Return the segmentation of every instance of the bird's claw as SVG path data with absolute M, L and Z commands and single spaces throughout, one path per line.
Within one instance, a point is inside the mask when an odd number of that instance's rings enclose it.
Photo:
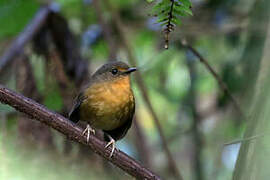
M 92 128 L 91 127 L 88 123 L 87 126 L 83 132 L 82 135 L 84 136 L 86 132 L 87 134 L 87 144 L 88 144 L 90 137 L 90 133 L 95 134 L 95 130 Z
M 105 147 L 106 148 L 110 146 L 111 144 L 112 146 L 112 150 L 109 157 L 111 158 L 112 157 L 114 152 L 116 148 L 115 147 L 115 140 L 111 138 L 110 140 L 111 141 L 107 143 Z

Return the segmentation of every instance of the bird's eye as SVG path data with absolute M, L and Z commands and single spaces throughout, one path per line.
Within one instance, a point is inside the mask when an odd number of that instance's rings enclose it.
M 118 73 L 118 69 L 114 69 L 116 68 L 112 69 L 111 73 L 114 75 Z

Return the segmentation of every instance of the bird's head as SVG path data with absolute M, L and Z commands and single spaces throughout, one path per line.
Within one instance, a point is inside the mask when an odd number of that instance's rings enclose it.
M 135 71 L 136 71 L 136 68 L 134 67 L 129 67 L 126 63 L 119 61 L 116 61 L 112 62 L 105 64 L 98 69 L 94 74 L 93 77 L 94 81 L 99 82 L 104 82 L 117 81 L 123 79 L 129 79 L 130 74 Z

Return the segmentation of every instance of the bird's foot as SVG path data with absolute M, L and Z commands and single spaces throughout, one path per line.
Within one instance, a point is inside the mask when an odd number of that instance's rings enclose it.
M 88 123 L 87 126 L 83 132 L 82 135 L 83 137 L 86 133 L 87 135 L 87 144 L 88 144 L 90 136 L 90 133 L 95 134 L 95 130 L 92 128 L 91 127 Z
M 116 148 L 115 147 L 115 140 L 114 139 L 110 137 L 110 142 L 107 143 L 105 147 L 106 148 L 110 146 L 111 144 L 112 146 L 112 150 L 110 154 L 110 159 L 112 157 L 114 152 Z

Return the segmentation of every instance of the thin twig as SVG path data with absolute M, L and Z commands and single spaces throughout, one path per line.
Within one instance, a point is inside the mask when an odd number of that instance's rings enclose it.
M 9 49 L 5 53 L 0 60 L 0 75 L 3 73 L 4 69 L 7 69 L 7 66 L 10 65 L 15 58 L 13 58 L 17 56 L 21 53 L 22 53 L 24 48 L 23 48 L 25 44 L 31 40 L 34 36 L 42 27 L 46 22 L 48 16 L 50 12 L 50 11 L 49 7 L 45 6 L 45 7 L 40 8 L 40 10 L 38 11 L 33 19 L 29 25 L 25 28 L 23 32 L 20 33 L 20 34 L 12 44 Z
M 136 74 L 135 72 L 135 80 L 142 94 L 144 100 L 153 118 L 159 134 L 161 139 L 162 144 L 166 154 L 168 161 L 168 167 L 170 172 L 172 172 L 176 179 L 183 180 L 182 176 L 177 167 L 177 165 L 170 151 L 163 131 L 161 126 L 160 121 L 155 111 L 154 110 L 147 92 L 147 89 L 143 81 L 142 75 L 141 74 L 138 70 Z M 126 36 L 126 31 L 124 30 L 125 26 L 122 23 L 118 13 L 114 10 L 109 1 L 105 1 L 107 2 L 106 4 L 112 14 L 113 20 L 115 21 L 117 30 L 118 30 L 119 36 L 126 50 L 130 64 L 135 65 L 136 65 L 136 59 L 132 51 L 132 49 L 130 45 Z
M 225 146 L 236 144 L 241 143 L 246 141 L 250 141 L 258 138 L 261 137 L 265 136 L 267 134 L 263 133 L 265 134 L 261 134 L 249 137 L 241 139 L 236 140 L 222 144 Z
M 235 107 L 237 111 L 241 116 L 241 117 L 245 118 L 245 116 L 242 110 L 236 100 L 233 96 L 229 90 L 227 86 L 222 80 L 212 67 L 210 65 L 208 62 L 208 60 L 203 57 L 199 52 L 186 42 L 186 40 L 182 40 L 181 42 L 182 46 L 186 48 L 192 52 L 200 61 L 200 62 L 204 64 L 207 69 L 213 76 L 217 81 L 219 85 L 219 86 L 230 99 Z
M 62 116 L 54 112 L 49 110 L 45 107 L 30 99 L 14 92 L 0 85 L 0 103 L 7 104 L 13 107 L 18 111 L 22 112 L 28 115 L 30 118 L 35 119 L 55 129 L 61 133 L 65 135 L 70 139 L 81 143 L 91 147 L 93 151 L 103 157 L 117 166 L 129 174 L 139 179 L 143 179 L 160 180 L 160 178 L 147 169 L 143 167 L 137 162 L 135 160 L 119 150 L 115 151 L 113 158 L 109 158 L 110 153 L 112 149 L 110 147 L 105 149 L 106 142 L 102 141 L 98 139 L 94 136 L 90 134 L 90 139 L 88 145 L 86 141 L 87 140 L 86 136 L 82 136 L 83 129 L 78 126 Z

